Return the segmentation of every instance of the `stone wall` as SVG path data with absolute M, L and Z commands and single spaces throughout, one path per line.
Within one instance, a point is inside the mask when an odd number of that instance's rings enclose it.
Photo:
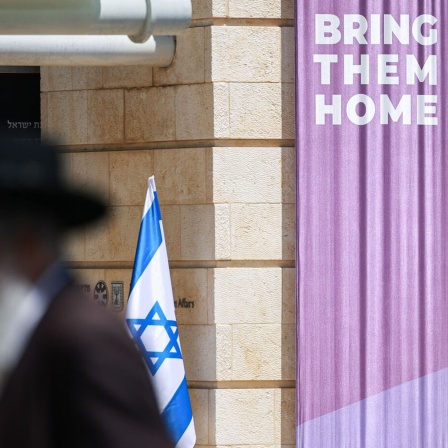
M 295 445 L 295 323 L 294 288 L 295 233 L 294 84 L 293 0 L 193 0 L 193 20 L 191 28 L 178 38 L 176 58 L 169 68 L 122 67 L 114 68 L 42 68 L 42 117 L 44 134 L 61 139 L 67 175 L 73 183 L 100 191 L 108 201 L 110 219 L 96 227 L 79 231 L 67 245 L 67 259 L 86 285 L 95 285 L 98 280 L 124 282 L 127 295 L 148 176 L 155 174 L 166 235 L 183 350 L 196 424 L 197 446 L 275 447 Z

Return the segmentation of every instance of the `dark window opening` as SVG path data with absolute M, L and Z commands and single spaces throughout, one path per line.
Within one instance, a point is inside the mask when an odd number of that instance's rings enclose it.
M 0 133 L 15 138 L 15 137 L 25 139 L 40 140 L 41 135 L 40 84 L 40 73 L 0 73 Z

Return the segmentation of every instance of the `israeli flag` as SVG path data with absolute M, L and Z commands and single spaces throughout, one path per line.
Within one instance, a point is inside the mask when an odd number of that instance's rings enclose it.
M 161 414 L 177 448 L 190 448 L 194 446 L 196 439 L 194 424 L 178 333 L 165 239 L 154 177 L 149 177 L 148 187 L 138 242 L 126 315 L 126 322 L 133 337 L 143 356 L 149 370 Z

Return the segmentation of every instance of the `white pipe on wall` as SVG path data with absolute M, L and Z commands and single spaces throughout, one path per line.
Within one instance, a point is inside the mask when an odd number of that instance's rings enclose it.
M 157 35 L 175 35 L 189 26 L 191 18 L 191 0 L 0 0 L 0 34 L 7 35 L 81 35 L 85 34 L 124 35 L 133 36 L 134 41 L 142 42 L 152 34 Z
M 47 36 L 35 35 L 33 36 L 0 36 L 0 65 L 13 66 L 90 66 L 137 65 L 147 65 L 163 67 L 170 65 L 174 57 L 175 49 L 174 36 L 152 36 L 144 43 L 134 43 L 126 36 Z

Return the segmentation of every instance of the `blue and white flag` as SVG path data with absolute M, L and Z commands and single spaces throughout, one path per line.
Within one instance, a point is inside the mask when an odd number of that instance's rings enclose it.
M 126 322 L 134 339 L 144 358 L 150 374 L 161 414 L 177 448 L 190 448 L 194 446 L 196 439 L 194 424 L 178 333 L 164 232 L 154 177 L 149 177 L 148 187 L 138 242 L 126 314 Z

